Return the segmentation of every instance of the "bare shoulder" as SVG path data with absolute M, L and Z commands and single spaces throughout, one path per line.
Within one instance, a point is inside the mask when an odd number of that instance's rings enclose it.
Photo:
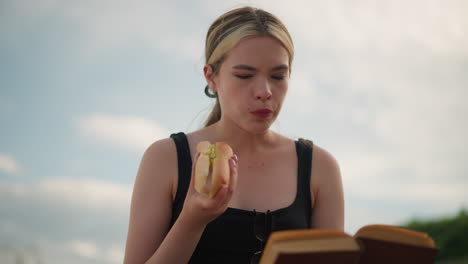
M 339 164 L 337 160 L 330 152 L 315 143 L 313 146 L 313 152 L 311 174 L 311 185 L 314 203 L 317 199 L 320 191 L 329 191 L 337 186 L 341 186 L 341 174 Z
M 145 150 L 143 158 L 144 157 L 146 157 L 152 159 L 169 159 L 176 154 L 176 148 L 174 142 L 171 138 L 166 138 L 154 142 Z
M 312 160 L 313 168 L 314 168 L 321 172 L 330 172 L 330 173 L 339 171 L 339 165 L 337 160 L 336 159 L 330 152 L 323 148 L 318 145 L 314 144 L 313 147 L 313 156 Z
M 162 139 L 155 142 L 150 145 L 143 154 L 137 176 L 137 181 L 141 181 L 145 184 L 156 185 L 160 187 L 167 187 L 163 190 L 171 194 L 173 189 L 172 187 L 177 171 L 177 154 L 175 144 L 171 138 L 165 138 L 167 139 Z
M 300 138 L 299 141 L 311 147 L 313 152 L 312 155 L 312 169 L 318 169 L 322 171 L 325 170 L 329 170 L 338 169 L 338 163 L 334 156 L 328 151 L 322 147 L 311 141 L 306 139 Z

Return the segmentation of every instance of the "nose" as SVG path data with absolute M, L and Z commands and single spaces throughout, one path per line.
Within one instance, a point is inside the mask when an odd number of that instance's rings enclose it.
M 254 93 L 255 93 L 255 98 L 258 100 L 262 100 L 262 101 L 271 99 L 272 94 L 271 87 L 269 82 L 268 80 L 264 80 L 256 86 Z

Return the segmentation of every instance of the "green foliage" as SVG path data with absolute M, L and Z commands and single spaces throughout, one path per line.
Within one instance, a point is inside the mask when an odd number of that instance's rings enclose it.
M 411 221 L 402 227 L 427 233 L 432 237 L 440 251 L 437 260 L 441 263 L 467 263 L 468 257 L 468 212 L 462 209 L 457 216 L 433 220 L 415 220 Z

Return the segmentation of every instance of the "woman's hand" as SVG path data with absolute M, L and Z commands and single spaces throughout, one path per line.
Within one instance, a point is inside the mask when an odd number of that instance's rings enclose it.
M 234 154 L 229 161 L 230 169 L 229 185 L 223 185 L 214 197 L 210 198 L 197 192 L 194 187 L 195 177 L 195 169 L 200 153 L 197 153 L 193 163 L 192 170 L 191 180 L 182 211 L 180 216 L 182 220 L 192 225 L 198 226 L 205 226 L 210 222 L 226 211 L 229 202 L 235 190 L 237 182 L 237 176 L 238 160 L 236 155 Z

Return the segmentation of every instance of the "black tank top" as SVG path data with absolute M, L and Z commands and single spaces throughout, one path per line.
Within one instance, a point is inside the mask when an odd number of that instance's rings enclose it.
M 310 177 L 313 145 L 311 141 L 300 139 L 295 141 L 295 145 L 298 159 L 298 169 L 297 190 L 294 202 L 287 207 L 272 211 L 262 212 L 251 211 L 234 208 L 229 208 L 221 215 L 207 225 L 191 258 L 189 263 L 202 263 L 207 264 L 214 263 L 218 264 L 223 263 L 249 263 L 254 253 L 263 250 L 264 243 L 256 238 L 255 225 L 265 233 L 267 238 L 272 231 L 310 228 L 311 206 Z M 181 212 L 191 178 L 192 161 L 188 141 L 186 136 L 183 132 L 171 135 L 176 145 L 178 161 L 178 185 L 175 198 L 173 202 L 171 226 L 173 225 Z

